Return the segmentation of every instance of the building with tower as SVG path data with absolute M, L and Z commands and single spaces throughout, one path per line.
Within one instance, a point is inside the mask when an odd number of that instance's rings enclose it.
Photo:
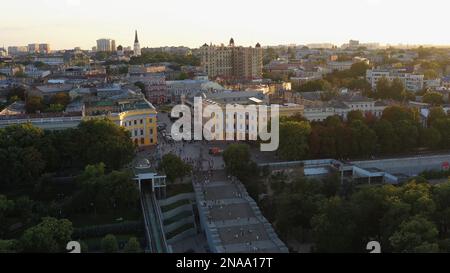
M 138 37 L 137 31 L 137 29 L 135 33 L 134 50 L 134 56 L 141 56 L 141 49 Z

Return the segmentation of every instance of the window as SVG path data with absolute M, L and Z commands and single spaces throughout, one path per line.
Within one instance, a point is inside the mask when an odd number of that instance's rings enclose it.
M 151 117 L 149 120 L 149 123 L 153 123 L 153 119 Z
M 154 144 L 152 143 L 154 143 L 154 139 L 152 137 L 150 140 L 150 143 Z
M 140 122 L 140 124 L 143 124 L 143 119 L 141 119 Z
M 134 136 L 138 136 L 138 130 L 134 130 Z
M 145 139 L 143 138 L 140 139 L 142 146 L 145 142 Z
M 144 134 L 144 130 L 141 129 L 140 132 L 142 137 Z
M 153 135 L 153 129 L 150 129 L 150 135 Z
M 134 120 L 134 125 L 137 125 L 137 120 Z

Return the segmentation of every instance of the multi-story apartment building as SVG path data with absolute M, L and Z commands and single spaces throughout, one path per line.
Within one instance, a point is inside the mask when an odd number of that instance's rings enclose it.
M 96 47 L 97 52 L 112 52 L 116 51 L 116 49 L 115 40 L 109 39 L 101 39 L 97 40 L 97 49 Z
M 28 47 L 26 46 L 11 46 L 9 47 L 8 48 L 8 53 L 10 56 L 23 55 L 27 54 L 28 50 Z
M 39 53 L 39 44 L 28 44 L 27 49 L 28 53 L 32 54 L 37 53 Z
M 49 54 L 51 51 L 50 44 L 45 43 L 43 44 L 39 44 L 39 53 L 44 54 Z
M 408 91 L 415 92 L 422 90 L 424 87 L 424 75 L 415 74 L 406 72 L 406 70 L 398 69 L 371 69 L 366 71 L 366 77 L 367 81 L 371 84 L 372 88 L 375 89 L 379 80 L 383 77 L 391 81 L 397 78 L 401 80 Z
M 205 44 L 200 48 L 201 62 L 204 71 L 211 78 L 221 77 L 227 79 L 234 79 L 245 80 L 258 79 L 262 77 L 263 59 L 263 50 L 260 44 L 258 43 L 255 48 L 249 47 L 235 46 L 234 40 L 232 38 L 228 46 L 222 45 L 218 46 Z
M 51 49 L 50 48 L 50 44 L 44 43 L 41 44 L 35 43 L 31 44 L 28 44 L 27 49 L 28 53 L 30 54 L 34 54 L 38 53 L 42 54 L 46 54 L 50 53 Z

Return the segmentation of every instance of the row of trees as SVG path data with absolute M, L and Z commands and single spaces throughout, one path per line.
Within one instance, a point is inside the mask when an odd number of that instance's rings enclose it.
M 442 185 L 432 186 L 422 179 L 397 187 L 391 185 L 377 186 L 365 186 L 357 190 L 349 196 L 344 197 L 339 194 L 331 195 L 324 190 L 323 182 L 301 179 L 297 180 L 293 185 L 289 185 L 274 201 L 277 229 L 285 236 L 295 236 L 313 241 L 317 252 L 364 252 L 366 244 L 374 239 L 381 243 L 383 252 L 448 252 L 450 248 L 450 241 L 448 212 L 450 211 L 450 182 Z M 309 238 L 301 235 L 310 234 Z
M 420 147 L 431 149 L 445 149 L 450 148 L 450 117 L 445 114 L 441 108 L 433 108 L 428 119 L 429 128 L 424 128 L 419 121 L 419 114 L 414 110 L 397 106 L 386 108 L 380 120 L 370 115 L 365 116 L 359 111 L 349 112 L 346 123 L 337 116 L 329 117 L 323 122 L 310 123 L 299 117 L 283 119 L 280 126 L 280 145 L 278 153 L 285 160 L 300 160 L 308 158 L 319 158 L 328 157 L 335 158 L 366 157 L 377 155 L 411 152 Z
M 11 253 L 15 252 L 36 253 L 59 253 L 66 252 L 66 244 L 71 241 L 71 237 L 74 230 L 71 222 L 65 218 L 60 220 L 49 217 L 44 217 L 40 223 L 26 230 L 20 238 L 16 240 L 0 240 L 0 253 Z M 110 234 L 104 237 L 101 241 L 101 250 L 105 253 L 114 253 L 120 250 L 117 238 L 114 235 Z M 126 253 L 139 253 L 143 251 L 140 244 L 136 237 L 131 237 L 121 250 Z M 88 252 L 88 247 L 84 242 L 80 242 L 82 252 Z
M 26 103 L 25 107 L 28 114 L 34 114 L 38 112 L 52 113 L 56 113 L 64 111 L 66 107 L 70 102 L 70 96 L 66 93 L 60 93 L 51 97 L 48 101 L 44 101 L 43 97 L 35 96 L 28 96 L 26 99 Z
M 0 187 L 18 187 L 22 185 L 28 185 L 37 182 L 43 173 L 64 171 L 68 169 L 77 171 L 82 170 L 87 165 L 97 164 L 103 162 L 108 170 L 116 170 L 132 161 L 135 151 L 135 147 L 131 140 L 128 132 L 122 128 L 107 120 L 92 120 L 81 123 L 78 128 L 61 131 L 44 131 L 29 124 L 13 125 L 0 130 L 0 172 L 2 176 Z

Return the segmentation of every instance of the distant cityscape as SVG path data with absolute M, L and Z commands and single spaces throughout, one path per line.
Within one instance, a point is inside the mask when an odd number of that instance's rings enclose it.
M 0 252 L 66 252 L 66 241 L 78 242 L 83 252 L 210 253 L 269 253 L 366 252 L 366 244 L 377 239 L 385 252 L 450 252 L 448 232 L 450 139 L 450 47 L 419 45 L 384 45 L 353 40 L 339 46 L 329 43 L 269 46 L 258 43 L 240 47 L 238 37 L 225 38 L 222 44 L 205 43 L 197 48 L 167 46 L 152 48 L 141 45 L 139 30 L 130 30 L 130 46 L 117 44 L 114 38 L 98 38 L 90 50 L 78 48 L 54 51 L 48 42 L 0 48 L 0 172 L 3 176 L 0 185 L 0 238 Z M 230 105 L 279 107 L 280 129 L 280 148 L 274 152 L 260 152 L 251 140 L 254 128 L 255 108 L 231 115 L 232 125 L 215 123 L 216 128 L 231 128 L 234 141 L 222 141 L 218 132 L 212 141 L 175 141 L 171 129 L 177 119 L 170 114 L 174 106 L 182 105 L 195 112 L 195 98 L 202 98 L 202 105 L 224 109 Z M 217 118 L 201 114 L 200 120 L 205 124 Z M 41 232 L 52 227 L 62 232 Z M 405 233 L 418 235 L 411 242 Z

